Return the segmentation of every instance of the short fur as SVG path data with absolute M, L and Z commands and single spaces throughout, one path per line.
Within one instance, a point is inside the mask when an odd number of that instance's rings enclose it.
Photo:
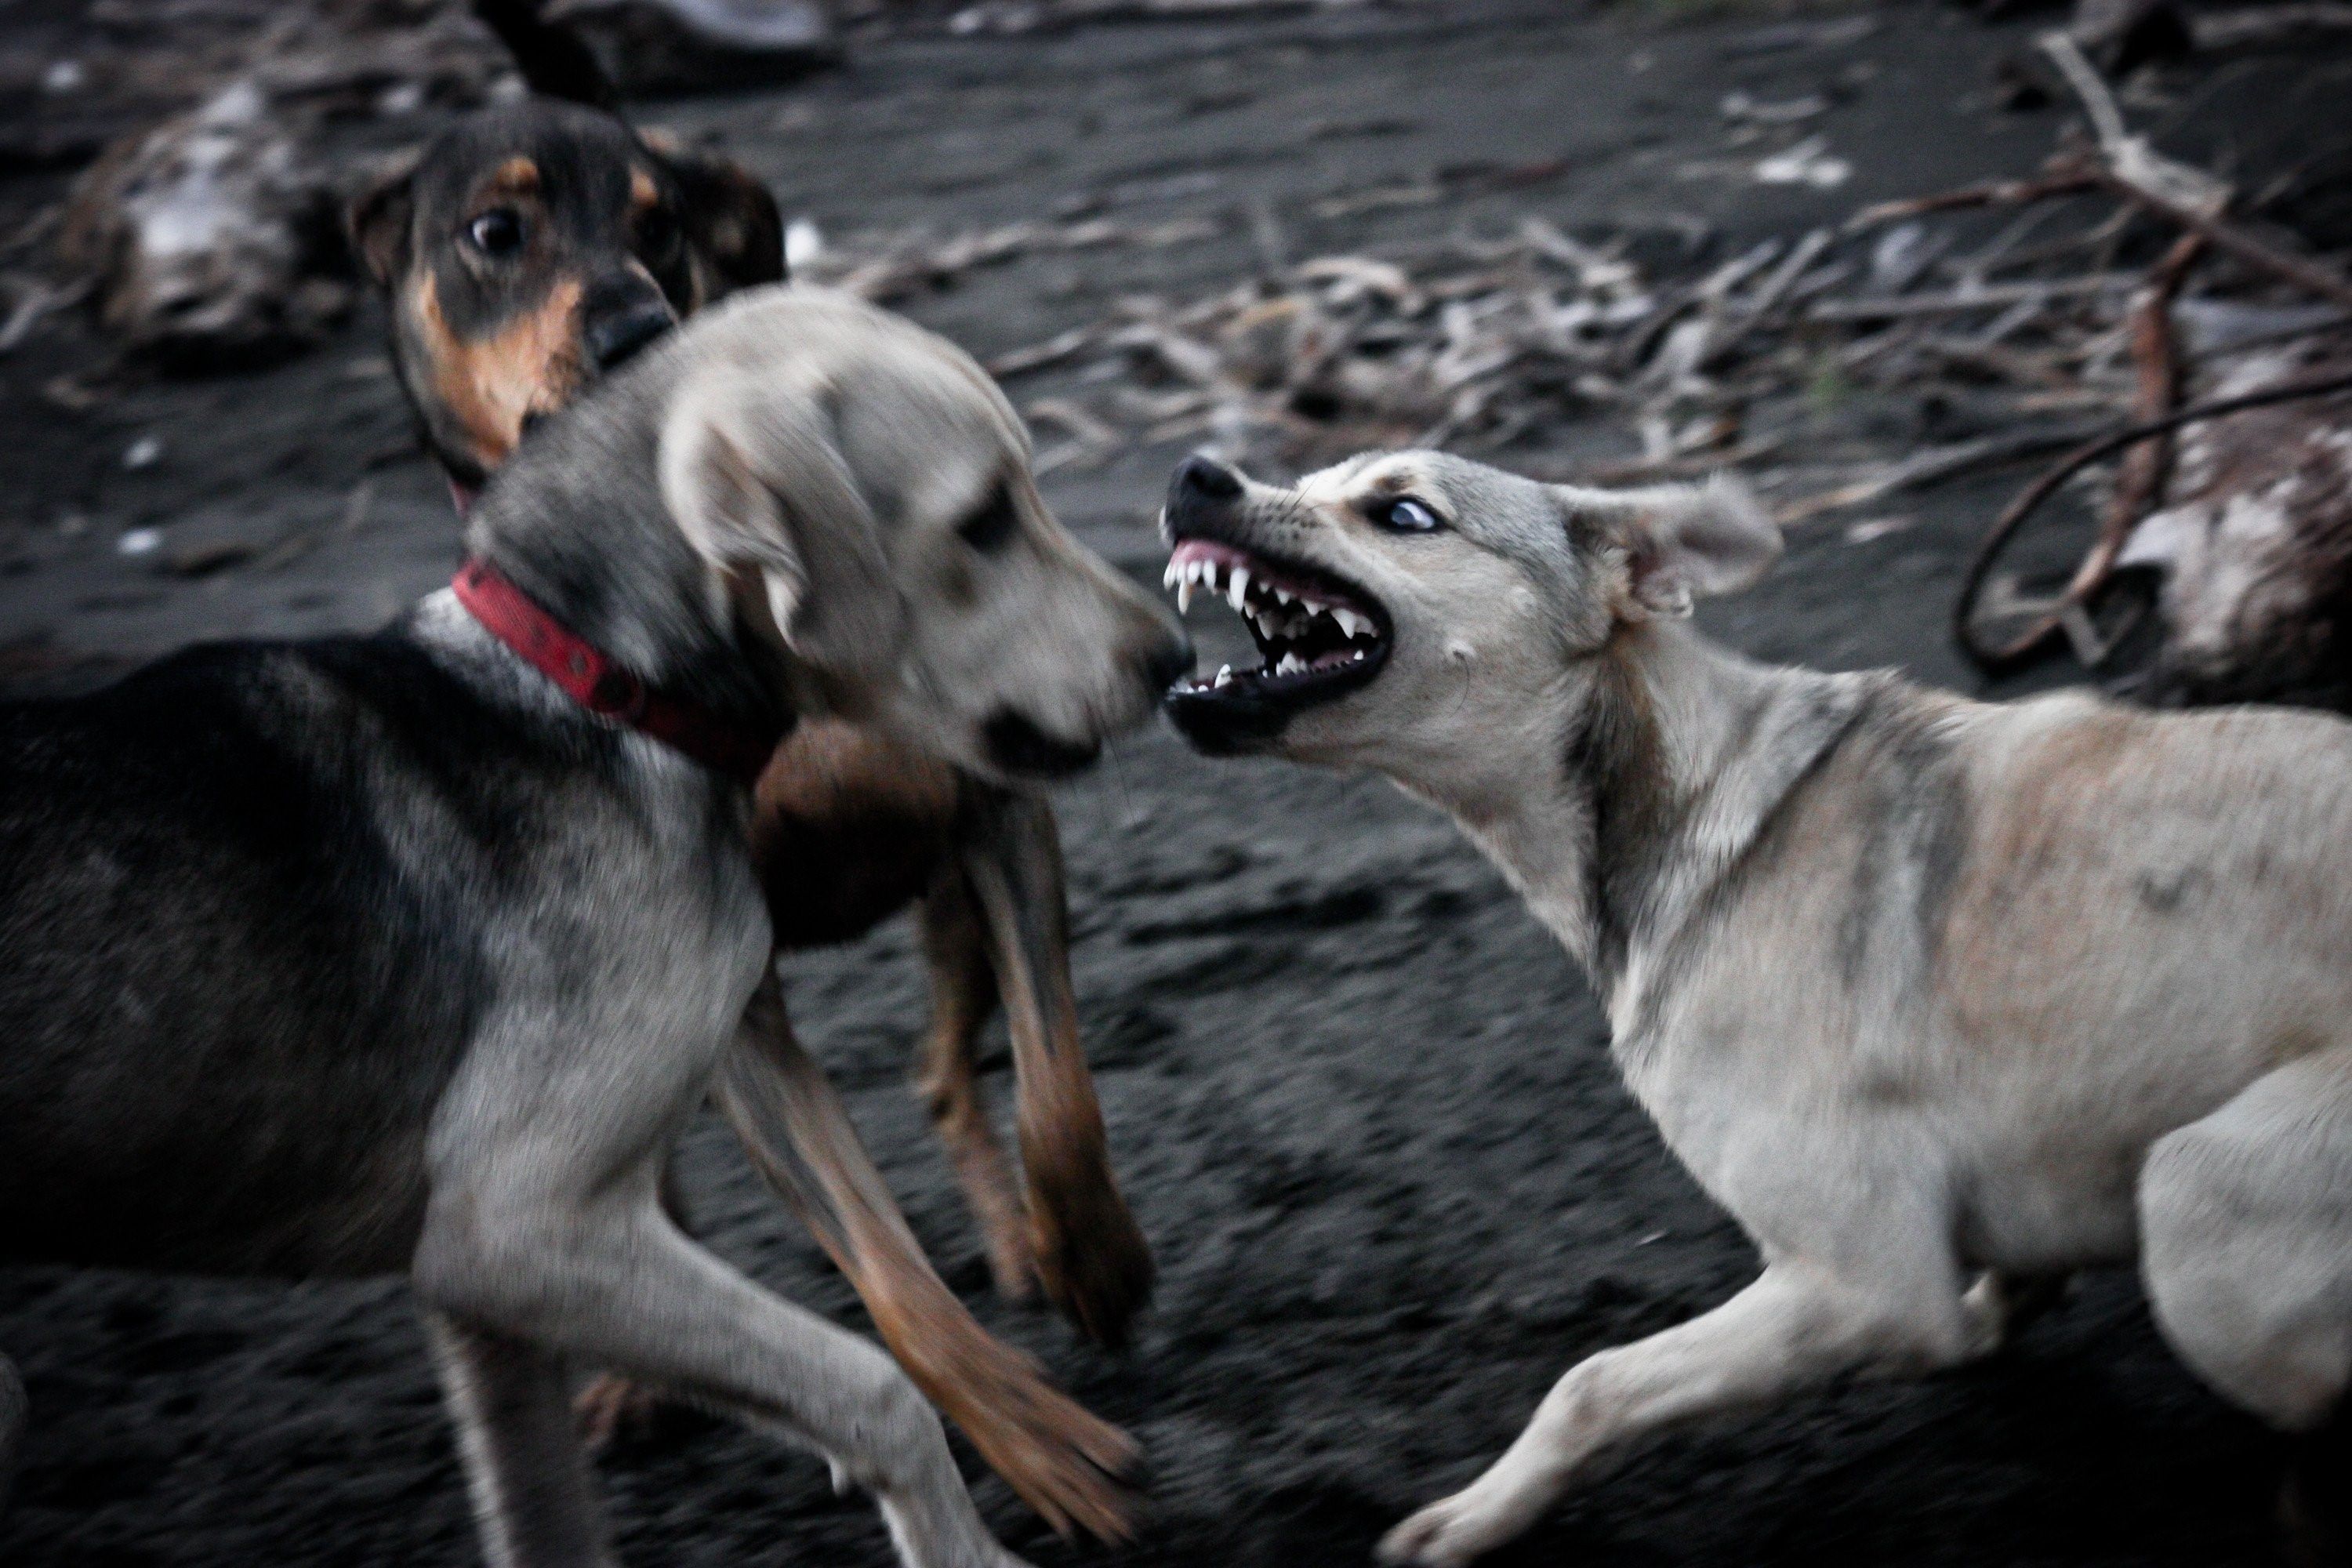
M 981 779 L 849 721 L 819 718 L 794 731 L 761 783 L 752 840 L 780 947 L 845 943 L 912 903 L 919 908 L 933 997 L 931 1026 L 919 1053 L 919 1086 L 980 1225 L 998 1291 L 1017 1300 L 1042 1289 L 1087 1335 L 1121 1344 L 1151 1289 L 1151 1255 L 1115 1182 L 1069 984 L 1058 832 L 1044 802 L 1012 803 Z M 732 289 L 782 276 L 782 228 L 773 202 L 745 170 L 570 104 L 536 100 L 465 120 L 353 206 L 350 226 L 387 300 L 394 358 L 429 447 L 464 495 L 512 450 L 529 421 L 563 405 L 602 368 L 595 343 L 626 352 Z M 1003 999 L 1015 1055 L 1022 1181 L 1015 1183 L 978 1085 L 977 1042 Z M 1002 1468 L 1044 1434 L 1002 1418 L 950 1384 L 927 1385 Z M 863 1253 L 850 1276 L 868 1303 L 906 1298 L 931 1271 L 919 1254 Z M 499 207 L 518 215 L 530 239 L 511 258 L 493 261 L 467 240 L 467 225 Z M 946 1297 L 938 1326 L 950 1343 L 971 1343 L 982 1331 Z M 992 919 L 974 884 L 976 873 L 1016 889 L 1019 900 Z M 601 1423 L 639 1396 L 603 1383 L 589 1396 Z M 893 1342 L 912 1365 L 955 1364 L 934 1345 L 919 1352 Z M 550 37 L 541 29 L 520 58 L 544 71 Z M 1060 1504 L 1016 1480 L 1054 1518 Z
M 1570 1369 L 1508 1452 L 1470 1487 L 1404 1521 L 1382 1545 L 1388 1562 L 1458 1565 L 1520 1533 L 1562 1492 L 1640 1438 L 1721 1412 L 1772 1403 L 1844 1373 L 1916 1374 L 1977 1357 L 2000 1342 L 2023 1281 L 2137 1257 L 2169 1342 L 2213 1388 L 2284 1429 L 2340 1428 L 2352 1365 L 2352 727 L 2326 715 L 2250 709 L 2158 717 L 2074 692 L 1991 705 L 1916 687 L 1889 673 L 1833 675 L 1751 664 L 1683 624 L 1692 598 L 1745 587 L 1779 554 L 1778 531 L 1732 486 L 1614 493 L 1535 483 L 1441 454 L 1361 457 L 1284 489 L 1185 469 L 1168 502 L 1171 540 L 1213 540 L 1357 584 L 1389 620 L 1385 666 L 1362 688 L 1289 713 L 1243 715 L 1207 689 L 1171 697 L 1177 721 L 1202 746 L 1378 770 L 1454 816 L 1593 977 L 1612 1021 L 1615 1060 L 1679 1158 L 1757 1241 L 1763 1275 L 1715 1311 Z M 1386 531 L 1377 521 L 1395 496 L 1417 497 L 1442 522 L 1433 532 Z
M 772 935 L 747 844 L 747 793 L 651 739 L 589 715 L 440 593 L 376 637 L 194 648 L 88 698 L 0 709 L 0 1230 L 14 1255 L 95 1263 L 316 1275 L 405 1271 L 426 1317 L 492 1563 L 533 1565 L 610 1561 L 562 1384 L 567 1360 L 615 1367 L 795 1435 L 877 1496 L 907 1562 L 943 1568 L 1004 1567 L 963 1489 L 935 1415 L 887 1354 L 760 1289 L 679 1234 L 657 1204 L 658 1176 L 680 1128 L 713 1094 L 791 1196 L 801 1192 L 774 1111 L 813 1069 L 781 1029 L 744 1023 L 756 994 L 772 1010 Z M 1010 786 L 990 733 L 1008 714 L 1076 750 L 1144 716 L 1181 638 L 1127 583 L 1078 548 L 1034 499 L 1019 422 L 968 358 L 928 333 L 822 291 L 774 289 L 715 310 L 555 422 L 499 478 L 470 521 L 470 547 L 647 682 L 751 724 L 841 710 Z M 1008 546 L 978 561 L 958 527 L 1006 486 L 1021 502 Z

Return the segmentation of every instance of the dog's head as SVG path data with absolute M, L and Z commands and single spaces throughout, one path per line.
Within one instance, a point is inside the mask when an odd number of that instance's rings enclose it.
M 793 287 L 744 297 L 699 321 L 679 347 L 694 350 L 664 417 L 657 461 L 665 505 L 709 570 L 713 591 L 749 635 L 784 657 L 796 706 L 866 725 L 1000 781 L 1065 774 L 1092 761 L 1107 736 L 1140 721 L 1171 682 L 1191 667 L 1191 647 L 1166 611 L 1070 537 L 1045 507 L 1033 480 L 1027 437 L 1009 403 L 972 359 L 942 339 L 840 293 Z
M 477 113 L 452 127 L 353 203 L 347 216 L 353 247 L 388 300 L 395 363 L 433 453 L 460 487 L 474 489 L 513 450 L 529 421 L 563 406 L 589 379 L 617 365 L 709 301 L 735 289 L 783 278 L 781 216 L 772 196 L 736 164 L 646 137 L 609 115 L 550 100 Z
M 1168 712 L 1193 744 L 1214 754 L 1265 751 L 1317 763 L 1375 764 L 1394 774 L 1428 776 L 1561 712 L 1626 626 L 1688 613 L 1693 598 L 1747 586 L 1779 556 L 1780 534 L 1742 489 L 1727 481 L 1614 492 L 1534 481 L 1440 453 L 1412 451 L 1358 457 L 1283 489 L 1262 485 L 1208 458 L 1188 458 L 1172 479 L 1162 525 L 1172 550 L 1168 582 L 1184 595 L 1203 587 L 1248 616 L 1264 668 L 1187 681 L 1170 692 Z

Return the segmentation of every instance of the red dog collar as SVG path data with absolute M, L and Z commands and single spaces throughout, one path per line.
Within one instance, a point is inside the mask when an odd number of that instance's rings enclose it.
M 590 711 L 631 726 L 747 787 L 756 783 L 784 734 L 725 719 L 696 702 L 656 690 L 560 622 L 489 563 L 478 558 L 467 561 L 451 582 L 457 601 L 486 628 Z

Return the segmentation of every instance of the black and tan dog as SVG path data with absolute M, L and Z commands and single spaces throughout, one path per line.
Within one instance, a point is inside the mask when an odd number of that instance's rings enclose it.
M 781 948 L 849 942 L 912 902 L 919 907 L 935 999 L 919 1083 L 982 1231 L 998 1289 L 1018 1300 L 1037 1285 L 1091 1338 L 1118 1344 L 1150 1289 L 1150 1256 L 1113 1179 L 1068 978 L 1063 872 L 1055 823 L 1042 801 L 1013 796 L 859 724 L 820 719 L 803 722 L 760 781 L 751 837 Z M 758 180 L 733 163 L 642 135 L 611 115 L 543 98 L 463 121 L 352 205 L 352 240 L 387 298 L 395 360 L 427 446 L 464 500 L 516 447 L 530 424 L 717 297 L 783 273 L 780 215 Z M 1029 1500 L 1055 1520 L 1108 1521 L 1092 1467 L 1067 1463 L 1070 1453 L 1101 1444 L 1027 1361 L 990 1340 L 939 1283 L 845 1121 L 804 1129 L 821 1199 L 807 1215 L 909 1372 Z M 1003 997 L 1015 1056 L 1025 1201 L 995 1136 L 975 1078 L 975 1045 Z M 1053 763 L 1039 737 L 1008 733 L 1005 743 Z M 626 1402 L 602 1384 L 603 1419 Z

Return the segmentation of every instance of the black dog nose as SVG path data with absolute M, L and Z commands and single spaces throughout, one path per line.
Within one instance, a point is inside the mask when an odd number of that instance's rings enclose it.
M 1241 477 L 1223 464 L 1204 455 L 1195 454 L 1185 458 L 1176 469 L 1171 481 L 1171 493 L 1175 496 L 1189 495 L 1217 501 L 1227 501 L 1238 499 L 1244 492 Z
M 589 357 L 601 373 L 615 369 L 676 325 L 676 312 L 649 279 L 625 272 L 593 284 L 581 305 L 583 342 Z
M 1193 669 L 1196 654 L 1188 634 L 1179 627 L 1172 629 L 1172 637 L 1158 645 L 1148 657 L 1145 678 L 1150 689 L 1155 693 L 1162 692 Z
M 589 322 L 583 334 L 586 349 L 599 371 L 609 372 L 622 365 L 646 346 L 667 332 L 675 323 L 675 317 L 666 303 L 640 306 L 620 314 L 594 319 Z

